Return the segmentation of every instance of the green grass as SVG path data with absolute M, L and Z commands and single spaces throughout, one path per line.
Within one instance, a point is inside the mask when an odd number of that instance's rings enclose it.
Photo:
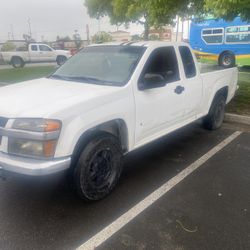
M 248 72 L 241 72 L 239 75 L 239 89 L 235 97 L 228 106 L 227 108 L 227 112 L 243 115 L 247 115 L 250 116 L 250 73 Z
M 45 77 L 49 75 L 55 71 L 55 67 L 53 66 L 39 66 L 35 67 L 26 67 L 19 69 L 10 68 L 12 69 L 4 69 L 0 70 L 0 83 L 16 83 L 28 80 Z

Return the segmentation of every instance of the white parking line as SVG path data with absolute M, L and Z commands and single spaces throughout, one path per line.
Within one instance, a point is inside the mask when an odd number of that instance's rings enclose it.
M 103 243 L 122 228 L 151 205 L 159 199 L 189 175 L 201 166 L 221 150 L 243 133 L 237 131 L 230 136 L 212 149 L 196 161 L 174 177 L 168 181 L 155 191 L 149 195 L 144 199 L 128 211 L 118 218 L 112 223 L 91 238 L 78 248 L 76 250 L 92 250 L 99 246 Z

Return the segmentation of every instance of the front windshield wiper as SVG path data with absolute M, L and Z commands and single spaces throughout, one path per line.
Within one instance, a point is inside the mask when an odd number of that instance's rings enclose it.
M 64 80 L 69 81 L 73 81 L 85 83 L 90 83 L 102 85 L 113 86 L 118 85 L 118 83 L 110 81 L 103 80 L 96 78 L 92 77 L 76 76 L 66 76 L 60 75 L 54 74 L 56 75 L 52 75 L 48 78 Z
M 70 80 L 82 82 L 94 83 L 101 84 L 108 84 L 106 83 L 110 84 L 110 82 L 96 78 L 92 77 L 76 76 L 71 76 L 67 78 L 71 79 Z
M 49 78 L 56 79 L 65 80 L 69 80 L 69 78 L 65 76 L 58 75 L 54 74 L 54 75 L 49 76 Z

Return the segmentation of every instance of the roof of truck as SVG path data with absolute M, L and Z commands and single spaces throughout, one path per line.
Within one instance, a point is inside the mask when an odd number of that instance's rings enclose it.
M 89 46 L 134 46 L 151 47 L 159 46 L 168 45 L 166 46 L 173 45 L 188 45 L 188 43 L 182 42 L 175 42 L 157 41 L 137 41 L 133 42 L 113 42 L 98 44 L 93 44 Z

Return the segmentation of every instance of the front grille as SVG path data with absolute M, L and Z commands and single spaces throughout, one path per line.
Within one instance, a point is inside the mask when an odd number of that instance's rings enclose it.
M 6 125 L 8 121 L 8 119 L 3 117 L 0 117 L 0 127 L 4 128 Z M 2 138 L 1 134 L 0 137 L 0 143 L 1 145 Z

